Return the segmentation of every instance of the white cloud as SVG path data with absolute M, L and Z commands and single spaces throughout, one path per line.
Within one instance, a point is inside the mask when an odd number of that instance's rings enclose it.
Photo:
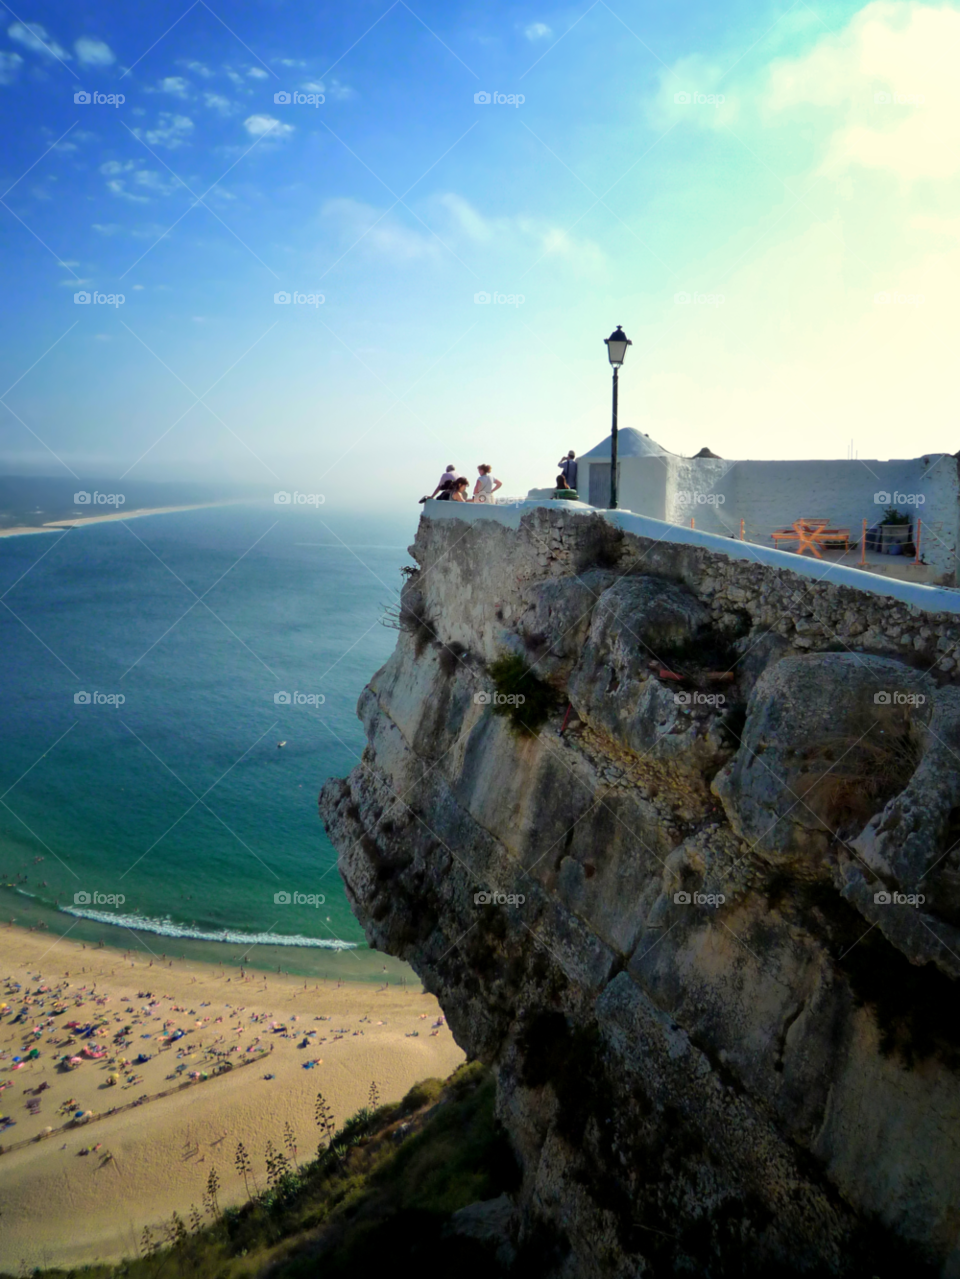
M 159 82 L 158 91 L 166 93 L 185 100 L 189 97 L 190 84 L 182 77 L 178 76 L 170 76 L 164 78 Z
M 222 95 L 211 92 L 205 92 L 204 97 L 206 106 L 217 111 L 221 116 L 228 116 L 233 109 L 233 105 L 229 99 Z
M 444 232 L 444 240 L 461 237 L 478 244 L 484 244 L 496 241 L 498 245 L 513 245 L 529 251 L 532 244 L 538 256 L 563 258 L 577 273 L 601 272 L 607 266 L 602 250 L 592 241 L 575 237 L 549 222 L 520 215 L 509 217 L 487 218 L 461 196 L 454 193 L 446 193 L 438 197 L 436 201 L 445 212 L 451 222 L 452 236 Z
M 246 87 L 243 77 L 233 70 L 229 68 L 225 68 L 225 73 L 227 76 L 236 87 Z
M 294 132 L 294 126 L 283 123 L 268 115 L 259 114 L 248 117 L 244 122 L 244 126 L 252 138 L 257 138 L 268 136 L 278 139 L 288 136 Z
M 248 69 L 247 73 L 248 77 L 259 79 L 264 79 L 268 78 L 269 73 L 260 67 L 253 67 Z
M 10 85 L 15 81 L 18 72 L 23 63 L 23 59 L 19 54 L 0 51 L 0 85 Z
M 300 88 L 306 93 L 320 93 L 332 100 L 347 100 L 357 96 L 355 90 L 336 79 L 332 79 L 329 83 L 318 80 L 309 80 L 301 83 Z
M 133 291 L 141 291 L 146 287 L 141 284 L 135 284 L 131 287 Z
M 724 67 L 696 53 L 680 59 L 660 72 L 660 89 L 649 111 L 649 123 L 659 131 L 683 124 L 696 129 L 721 129 L 733 123 L 738 117 L 742 92 L 723 79 Z
M 280 65 L 289 68 L 303 68 L 307 65 L 305 61 L 296 59 L 284 58 L 278 60 Z
M 135 166 L 133 161 L 129 160 L 125 162 L 111 160 L 103 163 L 100 167 L 100 172 L 105 175 L 110 176 L 115 176 L 121 173 L 133 170 Z
M 35 23 L 25 24 L 19 21 L 12 24 L 8 29 L 8 36 L 31 51 L 46 57 L 55 57 L 65 61 L 71 59 L 71 55 L 52 38 L 48 34 L 43 26 Z
M 377 209 L 349 198 L 340 198 L 325 202 L 321 210 L 322 215 L 337 225 L 342 242 L 347 246 L 358 240 L 357 251 L 382 256 L 396 262 L 403 263 L 426 258 L 437 258 L 443 250 L 438 241 L 427 233 L 410 230 L 390 215 L 382 217 Z
M 820 172 L 835 177 L 855 166 L 891 172 L 904 181 L 948 178 L 960 172 L 960 115 L 956 110 L 955 51 L 960 43 L 960 12 L 950 7 L 937 8 L 917 3 L 907 6 L 876 0 L 858 12 L 843 31 L 822 37 L 809 52 L 798 58 L 776 60 L 771 67 L 764 105 L 771 115 L 790 111 L 790 120 L 814 107 L 820 133 L 823 129 L 823 108 L 832 109 L 831 130 Z
M 119 224 L 92 224 L 92 229 L 103 235 L 113 235 L 124 230 Z
M 98 67 L 109 66 L 116 60 L 115 56 L 109 46 L 103 41 L 90 37 L 81 37 L 74 42 L 74 49 L 81 64 L 85 66 Z
M 488 242 L 494 238 L 497 228 L 470 205 L 468 201 L 453 193 L 440 196 L 440 203 L 452 217 L 455 227 L 468 238 L 477 242 Z
M 194 126 L 190 118 L 182 115 L 166 112 L 160 112 L 158 119 L 158 123 L 155 129 L 147 131 L 144 136 L 148 144 L 174 149 L 182 145 L 192 134 Z
M 538 22 L 530 24 L 526 27 L 524 33 L 527 39 L 532 42 L 539 40 L 546 39 L 553 35 L 550 27 L 543 23 Z
M 185 64 L 187 69 L 197 75 L 203 78 L 212 78 L 216 73 L 204 64 L 198 61 L 190 61 Z
M 134 177 L 134 183 L 158 194 L 168 195 L 182 184 L 177 179 L 165 180 L 159 172 L 148 170 L 139 170 Z
M 149 202 L 149 197 L 135 194 L 126 190 L 126 184 L 124 179 L 114 178 L 107 182 L 107 188 L 113 194 L 119 197 L 135 203 L 145 203 Z

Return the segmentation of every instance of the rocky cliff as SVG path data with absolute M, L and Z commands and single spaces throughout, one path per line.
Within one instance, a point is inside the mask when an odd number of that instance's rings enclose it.
M 501 1257 L 515 1256 L 517 1272 L 563 1276 L 960 1274 L 960 692 L 953 684 L 958 619 L 709 550 L 636 536 L 591 513 L 535 508 L 509 524 L 475 510 L 459 518 L 423 516 L 403 592 L 397 649 L 359 700 L 368 740 L 360 767 L 321 792 L 321 815 L 338 850 L 345 887 L 371 944 L 409 962 L 441 1002 L 459 1044 L 496 1070 L 499 1112 L 524 1170 Z

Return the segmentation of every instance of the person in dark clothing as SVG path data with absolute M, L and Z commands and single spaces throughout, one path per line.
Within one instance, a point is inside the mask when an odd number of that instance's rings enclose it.
M 567 482 L 567 486 L 573 489 L 577 489 L 577 463 L 574 450 L 570 450 L 565 458 L 562 459 L 558 464 Z

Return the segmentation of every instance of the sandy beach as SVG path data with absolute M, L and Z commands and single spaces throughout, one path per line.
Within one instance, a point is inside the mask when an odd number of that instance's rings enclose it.
M 14 536 L 50 532 L 90 524 L 131 519 L 140 517 L 238 504 L 250 499 L 236 499 L 223 502 L 212 502 L 187 505 L 132 509 L 128 511 L 116 511 L 112 513 L 68 518 L 46 522 L 41 526 L 18 526 L 0 529 L 0 537 Z
M 262 1184 L 266 1142 L 282 1147 L 284 1124 L 293 1126 L 300 1158 L 312 1158 L 319 1139 L 313 1115 L 317 1092 L 321 1090 L 340 1124 L 367 1102 L 372 1081 L 383 1101 L 397 1100 L 420 1078 L 446 1076 L 464 1059 L 432 998 L 417 987 L 296 978 L 186 961 L 153 962 L 141 954 L 96 949 L 7 926 L 0 930 L 0 1135 L 1 1268 L 67 1265 L 116 1260 L 136 1252 L 142 1229 L 200 1204 L 210 1169 L 218 1170 L 221 1207 L 245 1199 L 243 1179 L 233 1167 L 237 1144 L 242 1139 Z M 68 1126 L 78 1111 L 92 1114 L 77 1126 Z M 79 1063 L 65 1070 L 61 1060 L 73 1056 Z

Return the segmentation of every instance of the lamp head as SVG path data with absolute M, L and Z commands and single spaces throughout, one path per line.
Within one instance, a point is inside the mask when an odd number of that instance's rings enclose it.
M 621 367 L 624 361 L 626 350 L 632 343 L 623 332 L 622 327 L 618 326 L 612 335 L 604 341 L 608 348 L 608 356 L 610 364 L 615 368 Z

